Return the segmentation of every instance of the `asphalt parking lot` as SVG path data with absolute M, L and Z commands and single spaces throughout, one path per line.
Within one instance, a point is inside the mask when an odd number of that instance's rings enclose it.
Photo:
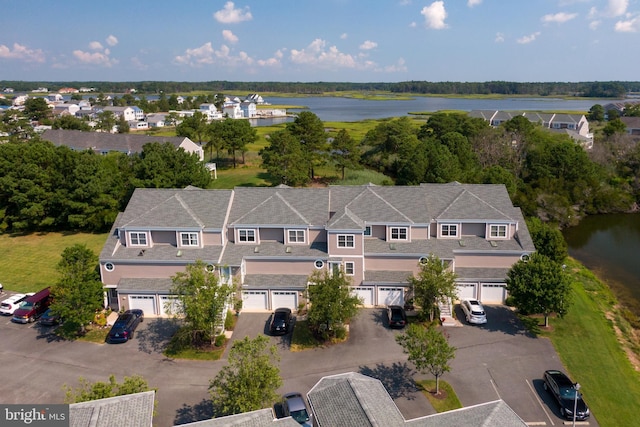
M 9 317 L 0 317 L 0 376 L 0 395 L 3 403 L 60 402 L 64 400 L 63 384 L 76 386 L 79 376 L 91 381 L 105 381 L 113 373 L 120 382 L 123 376 L 142 375 L 152 387 L 157 388 L 157 414 L 154 420 L 155 426 L 169 426 L 208 418 L 212 415 L 207 388 L 226 360 L 207 362 L 166 359 L 161 352 L 175 327 L 172 321 L 146 318 L 136 332 L 135 339 L 125 344 L 110 345 L 58 340 L 50 333 L 50 328 L 12 323 Z M 485 325 L 446 328 L 450 341 L 457 349 L 451 372 L 445 374 L 442 379 L 453 385 L 464 407 L 502 398 L 530 425 L 563 425 L 557 406 L 542 388 L 541 377 L 545 369 L 564 369 L 549 340 L 530 337 L 506 307 L 485 307 L 490 321 Z M 395 340 L 400 331 L 387 329 L 384 309 L 364 309 L 350 324 L 350 339 L 346 343 L 297 353 L 289 351 L 289 336 L 269 338 L 279 348 L 281 373 L 284 383 L 279 393 L 296 391 L 307 393 L 322 376 L 354 371 L 375 377 L 382 381 L 407 420 L 436 412 L 413 384 L 413 380 L 427 377 L 415 372 Z M 264 334 L 270 313 L 241 313 L 232 339 Z M 598 426 L 593 417 L 584 425 Z

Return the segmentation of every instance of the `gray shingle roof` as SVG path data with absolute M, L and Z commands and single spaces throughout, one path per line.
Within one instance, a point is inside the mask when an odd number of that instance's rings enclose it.
M 220 265 L 239 266 L 243 258 L 248 259 L 252 258 L 259 259 L 272 259 L 276 258 L 283 259 L 287 258 L 294 259 L 307 259 L 311 260 L 320 259 L 326 259 L 327 255 L 327 247 L 326 242 L 319 242 L 308 245 L 288 245 L 278 242 L 261 242 L 260 245 L 243 244 L 239 244 L 228 242 L 225 248 L 220 261 Z
M 71 404 L 69 408 L 70 422 L 70 427 L 105 427 L 116 426 L 139 427 L 151 427 L 153 418 L 155 391 L 137 393 L 103 399 Z
M 141 153 L 143 145 L 156 142 L 161 143 L 169 142 L 177 148 L 188 138 L 184 137 L 164 137 L 126 133 L 124 134 L 113 134 L 102 132 L 89 132 L 74 130 L 52 129 L 45 131 L 42 135 L 42 139 L 50 141 L 57 146 L 64 145 L 76 150 L 94 150 L 99 152 L 106 151 L 118 151 L 126 153 Z
M 298 423 L 290 417 L 279 419 L 275 419 L 272 409 L 267 408 L 259 410 L 233 415 L 179 425 L 181 427 L 187 426 L 192 427 L 301 427 Z
M 323 377 L 308 393 L 308 400 L 315 417 L 314 421 L 316 426 L 323 427 L 346 426 L 354 427 L 365 426 L 396 426 L 404 424 L 404 418 L 380 381 L 358 373 L 352 372 L 333 376 Z
M 449 411 L 407 421 L 406 426 L 417 427 L 491 427 L 495 426 L 504 427 L 524 427 L 528 425 L 502 400 L 498 400 L 455 410 Z

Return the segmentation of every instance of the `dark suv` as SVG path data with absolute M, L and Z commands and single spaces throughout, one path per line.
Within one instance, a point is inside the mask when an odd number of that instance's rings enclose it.
M 271 322 L 269 327 L 269 331 L 271 335 L 285 335 L 289 332 L 290 328 L 291 320 L 291 309 L 285 307 L 281 308 L 277 308 L 272 315 Z
M 548 391 L 554 396 L 560 407 L 560 412 L 563 418 L 570 420 L 574 420 L 574 406 L 576 409 L 575 420 L 585 420 L 590 417 L 590 412 L 575 384 L 570 380 L 568 376 L 561 372 L 556 370 L 548 370 L 544 372 L 544 389 Z
M 118 316 L 116 321 L 109 332 L 107 339 L 107 343 L 120 343 L 125 342 L 133 338 L 135 330 L 139 324 L 139 323 L 143 321 L 144 317 L 143 311 L 138 309 L 134 309 L 132 310 L 128 310 Z
M 391 328 L 404 328 L 407 323 L 407 319 L 405 311 L 403 307 L 398 305 L 391 305 L 387 307 L 387 311 L 389 326 Z

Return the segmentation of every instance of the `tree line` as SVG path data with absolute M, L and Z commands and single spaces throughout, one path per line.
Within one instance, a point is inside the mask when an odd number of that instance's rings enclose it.
M 26 141 L 12 140 L 0 145 L 0 231 L 21 232 L 58 230 L 106 231 L 110 228 L 119 212 L 123 211 L 134 189 L 138 187 L 165 188 L 183 188 L 189 185 L 206 188 L 211 179 L 210 174 L 196 154 L 191 154 L 168 143 L 154 143 L 145 145 L 142 152 L 131 156 L 117 152 L 101 155 L 91 151 L 76 152 L 65 146 L 55 146 L 50 142 L 35 137 Z
M 633 81 L 579 82 L 519 82 L 499 81 L 477 82 L 438 82 L 420 81 L 355 83 L 357 82 L 243 82 L 221 81 L 193 82 L 149 81 L 116 82 L 90 81 L 86 82 L 0 81 L 0 87 L 10 87 L 20 92 L 28 92 L 37 87 L 46 87 L 52 92 L 64 87 L 93 87 L 97 92 L 110 93 L 124 93 L 132 89 L 141 94 L 184 93 L 203 91 L 218 93 L 223 91 L 299 93 L 304 94 L 320 94 L 326 92 L 357 91 L 385 91 L 401 93 L 468 95 L 481 94 L 556 96 L 610 97 L 619 98 L 630 92 L 640 92 L 640 82 Z

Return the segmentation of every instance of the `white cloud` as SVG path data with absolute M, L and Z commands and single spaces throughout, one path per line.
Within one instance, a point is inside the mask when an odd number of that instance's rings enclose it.
M 496 33 L 496 38 L 495 36 L 494 42 L 499 43 L 505 42 L 504 41 L 504 34 L 500 32 Z
M 473 7 L 482 3 L 482 0 L 468 0 L 467 5 L 469 7 Z
M 356 68 L 360 65 L 352 55 L 340 52 L 336 46 L 331 46 L 327 49 L 325 40 L 320 39 L 316 39 L 305 48 L 301 50 L 292 49 L 290 55 L 291 61 L 298 64 L 302 64 L 319 66 L 325 68 L 333 68 L 337 67 L 344 68 Z
M 243 9 L 236 9 L 234 4 L 232 1 L 229 1 L 225 4 L 224 8 L 218 11 L 213 14 L 214 17 L 218 22 L 227 24 L 236 23 L 252 20 L 252 15 L 250 11 L 248 6 Z
M 102 52 L 86 52 L 79 50 L 73 50 L 73 56 L 81 62 L 86 64 L 106 66 L 106 67 L 110 67 L 118 63 L 118 60 L 109 57 L 110 52 L 107 48 Z
M 375 48 L 379 45 L 377 43 L 369 40 L 367 40 L 358 47 L 362 50 L 370 50 Z
M 615 17 L 625 14 L 630 0 L 609 0 L 606 12 L 608 16 Z
M 435 1 L 430 5 L 425 7 L 421 10 L 421 14 L 425 16 L 425 24 L 427 28 L 438 29 L 442 29 L 447 28 L 448 25 L 444 22 L 447 16 L 447 13 L 444 6 L 444 1 Z
M 278 49 L 274 54 L 273 57 L 263 60 L 259 60 L 255 62 L 260 66 L 267 67 L 277 67 L 281 66 L 281 62 L 283 57 L 284 57 L 284 53 L 282 49 Z
M 105 40 L 108 45 L 113 47 L 113 46 L 117 45 L 119 41 L 118 40 L 114 35 L 109 35 Z
M 41 63 L 45 61 L 45 57 L 43 51 L 40 49 L 30 49 L 27 47 L 18 43 L 14 43 L 12 48 L 8 47 L 4 44 L 0 44 L 0 59 L 15 59 L 24 60 L 27 62 L 39 62 Z
M 640 31 L 640 16 L 636 16 L 625 21 L 617 21 L 614 28 L 616 32 L 636 32 Z
M 417 27 L 417 23 L 414 21 L 410 23 L 409 26 L 410 28 L 414 28 Z
M 97 41 L 93 41 L 89 43 L 89 48 L 93 50 L 103 50 L 103 47 L 101 43 Z
M 223 30 L 222 32 L 223 38 L 227 41 L 231 43 L 237 43 L 239 39 L 238 38 L 236 35 L 234 35 L 232 31 L 228 30 Z
M 175 62 L 182 64 L 186 64 L 194 66 L 198 66 L 204 64 L 209 64 L 213 63 L 213 56 L 215 52 L 210 41 L 199 47 L 191 49 L 187 49 L 184 55 L 174 57 Z
M 403 58 L 399 58 L 397 62 L 394 64 L 387 66 L 386 66 L 381 69 L 377 69 L 374 71 L 379 71 L 387 73 L 395 73 L 406 72 L 407 68 L 405 64 L 405 60 Z
M 527 36 L 524 36 L 516 40 L 517 43 L 522 44 L 527 44 L 533 42 L 540 34 L 541 36 L 541 32 L 536 32 L 532 34 Z
M 591 30 L 595 30 L 600 26 L 601 22 L 600 20 L 595 20 L 589 23 L 589 27 Z
M 143 63 L 141 59 L 137 57 L 133 57 L 130 59 L 132 64 L 134 67 L 135 68 L 139 70 L 144 70 L 148 69 L 148 66 L 144 63 Z
M 348 38 L 348 34 L 347 33 L 343 33 L 340 35 L 340 39 L 344 40 Z
M 560 12 L 560 13 L 544 15 L 541 19 L 543 23 L 564 23 L 577 17 L 578 13 L 568 13 Z

